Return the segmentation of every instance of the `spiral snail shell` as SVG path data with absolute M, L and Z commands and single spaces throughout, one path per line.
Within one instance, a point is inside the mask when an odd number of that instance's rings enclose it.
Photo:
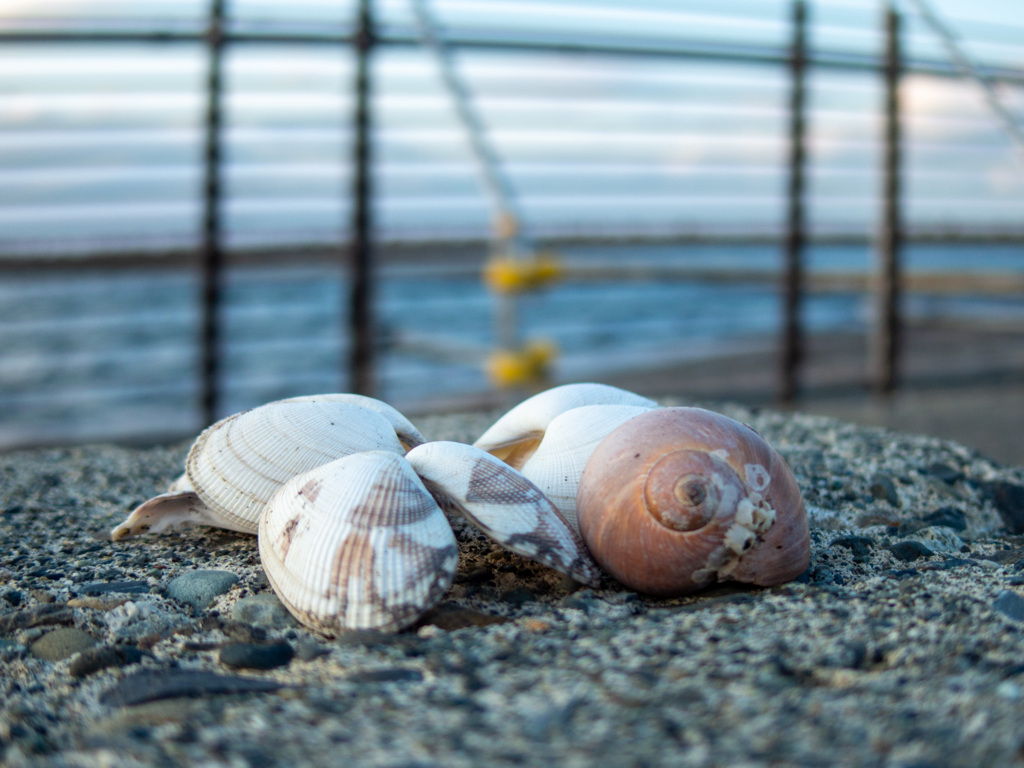
M 794 476 L 779 454 L 751 428 L 720 414 L 696 408 L 659 408 L 634 417 L 612 431 L 593 451 L 580 479 L 575 505 L 582 537 L 598 564 L 625 586 L 647 594 L 667 596 L 685 594 L 718 581 L 732 580 L 766 586 L 790 581 L 808 568 L 809 534 L 805 508 Z

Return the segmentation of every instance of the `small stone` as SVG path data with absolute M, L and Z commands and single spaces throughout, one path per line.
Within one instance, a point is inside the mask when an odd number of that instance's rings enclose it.
M 922 517 L 922 520 L 929 525 L 934 526 L 942 526 L 950 528 L 956 531 L 964 531 L 967 526 L 966 516 L 963 512 L 952 507 L 942 507 Z
M 278 597 L 272 593 L 262 593 L 238 600 L 232 609 L 231 618 L 241 622 L 269 629 L 283 629 L 296 625 L 295 621 Z
M 885 475 L 876 475 L 871 478 L 870 485 L 870 490 L 872 497 L 878 500 L 883 501 L 894 507 L 899 507 L 899 496 L 895 484 L 892 479 Z
M 423 679 L 422 673 L 418 670 L 405 668 L 379 668 L 360 671 L 350 674 L 346 679 L 352 682 L 363 683 L 404 682 L 417 682 Z
M 23 593 L 16 589 L 8 589 L 3 591 L 0 597 L 12 606 L 17 606 L 21 604 L 24 599 Z
M 145 670 L 123 678 L 119 683 L 101 694 L 100 702 L 109 706 L 130 706 L 151 701 L 182 697 L 198 698 L 213 695 L 234 694 L 252 692 L 272 692 L 281 689 L 282 685 L 274 681 L 251 678 L 218 675 L 198 670 L 171 669 L 157 671 Z
M 870 538 L 862 536 L 842 536 L 835 539 L 830 543 L 830 547 L 843 547 L 849 549 L 854 556 L 861 558 L 869 556 L 875 544 L 874 540 Z
M 1024 598 L 1015 592 L 1008 590 L 1002 590 L 993 603 L 993 608 L 1001 614 L 1014 621 L 1024 623 Z
M 55 602 L 55 596 L 50 592 L 46 590 L 32 589 L 29 593 L 31 597 L 39 603 L 44 604 L 51 604 Z
M 514 606 L 522 605 L 526 603 L 536 601 L 536 594 L 531 590 L 525 587 L 516 587 L 501 593 L 500 598 L 504 602 Z
M 965 478 L 964 474 L 959 470 L 947 464 L 937 462 L 929 465 L 925 470 L 926 473 L 948 484 L 953 484 Z
M 50 631 L 31 644 L 29 650 L 32 655 L 43 660 L 54 662 L 62 660 L 96 645 L 98 640 L 88 633 L 73 627 L 66 627 Z
M 90 648 L 79 653 L 72 661 L 69 668 L 69 673 L 74 677 L 84 677 L 110 667 L 122 667 L 141 661 L 145 654 L 137 649 L 127 646 L 103 646 Z
M 330 648 L 310 639 L 302 639 L 297 643 L 296 652 L 296 657 L 301 661 L 310 661 L 330 653 Z
M 0 634 L 9 634 L 18 629 L 25 629 L 40 626 L 59 624 L 73 624 L 73 612 L 65 606 L 57 605 L 44 605 L 34 609 L 24 609 L 11 614 L 0 616 Z
M 392 636 L 377 630 L 369 629 L 353 629 L 340 632 L 334 641 L 337 645 L 343 647 L 369 647 L 391 643 Z
M 1004 481 L 997 481 L 989 484 L 988 489 L 995 507 L 1009 532 L 1013 534 L 1024 533 L 1024 486 Z
M 114 582 L 92 582 L 76 585 L 75 590 L 79 595 L 88 596 L 94 596 L 112 593 L 143 594 L 148 593 L 152 590 L 146 581 L 116 581 Z
M 220 662 L 230 667 L 237 668 L 266 670 L 288 665 L 294 656 L 294 649 L 286 641 L 265 645 L 259 645 L 248 643 L 234 643 L 222 646 L 219 655 Z
M 212 603 L 215 597 L 226 592 L 239 581 L 239 577 L 230 572 L 219 570 L 199 570 L 186 573 L 172 580 L 168 585 L 167 589 L 168 595 L 172 598 L 191 605 L 197 609 L 204 609 Z
M 889 545 L 887 548 L 897 560 L 904 562 L 910 562 L 921 558 L 928 557 L 934 554 L 932 550 L 922 543 L 914 540 L 906 540 Z

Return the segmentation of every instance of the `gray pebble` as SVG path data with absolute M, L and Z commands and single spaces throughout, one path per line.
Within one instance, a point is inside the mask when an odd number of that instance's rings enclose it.
M 272 593 L 263 593 L 238 600 L 232 609 L 231 618 L 238 621 L 270 629 L 283 629 L 296 625 L 295 621 L 278 597 Z
M 869 556 L 875 543 L 872 539 L 862 536 L 842 536 L 832 540 L 830 547 L 843 547 L 849 549 L 855 557 L 863 558 Z
M 988 488 L 994 505 L 1009 532 L 1016 534 L 1024 533 L 1024 486 L 1007 481 L 999 481 L 990 484 Z
M 65 627 L 50 631 L 31 644 L 30 653 L 34 656 L 43 660 L 54 662 L 59 661 L 92 647 L 97 644 L 97 639 L 88 633 L 73 627 Z
M 310 639 L 302 639 L 297 643 L 296 652 L 296 657 L 301 661 L 310 661 L 330 653 L 330 649 Z
M 904 562 L 910 562 L 921 558 L 928 557 L 934 554 L 932 550 L 921 542 L 912 540 L 906 540 L 892 544 L 887 547 L 897 560 Z
M 922 517 L 922 520 L 929 525 L 936 526 L 942 526 L 950 528 L 956 531 L 964 531 L 967 526 L 966 517 L 964 513 L 952 507 L 942 507 Z
M 182 602 L 189 604 L 198 609 L 203 609 L 210 605 L 215 597 L 226 592 L 239 581 L 238 577 L 232 573 L 220 570 L 199 570 L 186 573 L 174 579 L 168 584 L 167 591 L 169 596 Z
M 221 647 L 219 654 L 219 659 L 221 663 L 233 668 L 256 669 L 266 670 L 284 666 L 290 663 L 294 655 L 294 649 L 286 641 L 265 645 L 259 645 L 248 643 L 232 643 Z
M 1013 621 L 1024 623 L 1024 599 L 1015 592 L 1008 590 L 1002 590 L 995 600 L 993 606 L 997 611 Z
M 352 682 L 365 683 L 396 682 L 417 682 L 423 679 L 422 673 L 415 669 L 401 668 L 379 668 L 360 671 L 348 675 L 346 679 Z
M 92 582 L 76 585 L 74 589 L 79 595 L 90 596 L 112 593 L 143 594 L 150 592 L 150 587 L 148 583 L 144 581 L 118 581 L 114 582 Z
M 269 680 L 218 675 L 199 670 L 170 669 L 153 671 L 147 670 L 128 676 L 100 696 L 101 703 L 110 706 L 130 706 L 150 701 L 181 697 L 196 697 L 253 692 L 269 692 L 279 690 L 283 685 Z

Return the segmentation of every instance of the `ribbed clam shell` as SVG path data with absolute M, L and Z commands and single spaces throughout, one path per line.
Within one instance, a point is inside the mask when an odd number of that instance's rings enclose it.
M 657 402 L 622 389 L 598 383 L 575 383 L 558 386 L 539 393 L 525 400 L 507 412 L 480 436 L 473 445 L 496 456 L 515 468 L 521 468 L 536 449 L 549 425 L 557 416 L 571 409 L 589 405 L 624 405 L 656 408 Z
M 186 463 L 188 480 L 211 514 L 223 521 L 224 527 L 255 533 L 260 513 L 268 500 L 283 483 L 296 475 L 337 458 L 362 451 L 383 450 L 402 455 L 404 450 L 389 421 L 378 413 L 350 403 L 312 401 L 282 402 L 268 404 L 224 419 L 204 431 L 190 450 Z
M 405 457 L 439 502 L 457 509 L 488 536 L 506 548 L 571 576 L 579 581 L 595 586 L 600 583 L 600 572 L 575 531 L 563 520 L 554 506 L 534 484 L 521 474 L 490 454 L 468 445 L 453 442 L 440 441 L 423 444 L 410 451 Z
M 337 402 L 355 405 L 377 412 L 386 418 L 394 429 L 399 440 L 406 450 L 410 449 L 425 442 L 425 438 L 407 417 L 388 403 L 371 397 L 352 393 L 326 393 L 289 398 L 278 402 Z
M 651 409 L 644 406 L 614 405 L 588 405 L 569 410 L 555 417 L 549 424 L 539 445 L 520 470 L 522 474 L 540 489 L 555 506 L 575 533 L 579 533 L 576 511 L 576 499 L 579 480 L 591 455 L 598 445 L 609 433 L 628 420 Z
M 331 637 L 349 629 L 398 630 L 412 623 L 437 602 L 452 584 L 458 558 L 456 543 L 447 519 L 406 460 L 394 453 L 373 451 L 351 455 L 316 468 L 286 482 L 268 504 L 259 526 L 259 553 L 269 581 L 284 604 L 306 626 Z

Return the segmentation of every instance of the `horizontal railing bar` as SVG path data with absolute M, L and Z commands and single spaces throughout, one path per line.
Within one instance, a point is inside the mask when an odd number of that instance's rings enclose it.
M 449 30 L 445 41 L 454 48 L 547 53 L 611 55 L 635 58 L 686 58 L 735 63 L 783 65 L 789 63 L 789 52 L 785 46 L 764 46 L 670 40 L 642 41 L 630 38 L 584 37 L 573 39 L 533 32 L 519 35 L 479 30 Z M 0 29 L 0 43 L 126 43 L 137 42 L 193 43 L 206 41 L 208 33 L 204 30 L 44 29 Z M 351 44 L 352 32 L 278 32 L 227 28 L 223 34 L 223 41 L 234 44 Z M 807 64 L 812 67 L 880 72 L 882 63 L 870 54 L 835 51 L 816 51 L 809 54 Z M 941 60 L 906 60 L 904 72 L 954 78 L 961 77 L 953 65 Z M 378 34 L 375 42 L 382 45 L 419 47 L 422 43 L 414 29 L 394 28 Z M 1000 67 L 979 67 L 980 74 L 990 81 L 1024 85 L 1024 71 Z
M 33 271 L 87 270 L 99 268 L 141 269 L 174 267 L 195 264 L 197 250 L 193 247 L 170 247 L 147 249 L 128 249 L 112 252 L 108 243 L 72 256 L 27 254 L 19 257 L 9 245 L 0 256 L 0 272 Z M 586 234 L 542 234 L 537 238 L 539 247 L 552 249 L 606 245 L 757 246 L 776 246 L 782 243 L 782 234 L 774 230 L 720 233 L 708 232 L 592 232 L 589 227 Z M 468 235 L 463 238 L 380 239 L 380 265 L 384 270 L 421 265 L 424 261 L 446 268 L 451 264 L 472 263 L 479 267 L 488 242 L 483 237 Z M 287 245 L 241 246 L 228 249 L 225 255 L 230 266 L 250 266 L 297 264 L 313 264 L 336 261 L 338 242 Z M 1024 229 L 912 229 L 905 238 L 906 244 L 931 244 L 1024 245 Z M 874 233 L 855 231 L 811 231 L 807 241 L 810 246 L 871 246 L 874 242 Z

